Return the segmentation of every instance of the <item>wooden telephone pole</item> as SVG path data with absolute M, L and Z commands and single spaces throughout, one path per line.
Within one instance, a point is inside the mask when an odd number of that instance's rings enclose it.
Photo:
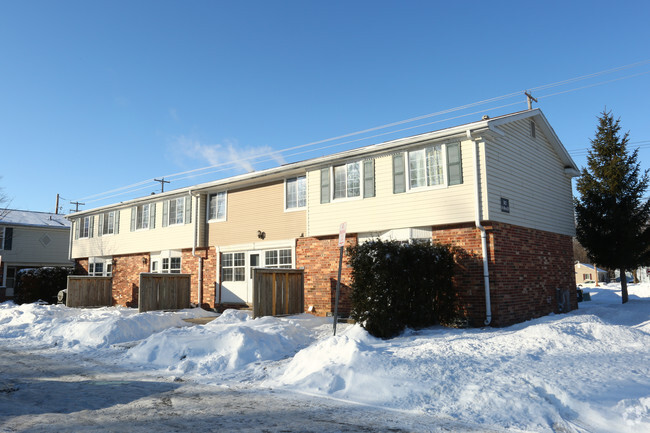
M 165 181 L 165 179 L 164 177 L 160 179 L 154 179 L 154 181 L 162 183 L 161 184 L 161 193 L 165 192 L 164 191 L 164 184 L 166 183 L 170 183 L 170 181 Z
M 531 95 L 528 91 L 525 91 L 524 94 L 526 95 L 527 99 L 528 109 L 531 110 L 532 108 L 532 101 L 533 101 L 538 104 L 538 100 Z

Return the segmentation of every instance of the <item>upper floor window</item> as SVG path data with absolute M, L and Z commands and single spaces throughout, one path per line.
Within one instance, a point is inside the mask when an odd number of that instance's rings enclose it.
M 222 221 L 226 220 L 226 200 L 227 196 L 225 191 L 209 195 L 208 212 L 208 219 L 212 221 Z
M 286 209 L 297 209 L 306 207 L 306 176 L 301 176 L 285 180 L 285 205 Z
M 462 184 L 462 163 L 460 143 L 452 143 L 448 144 L 436 144 L 412 151 L 393 154 L 393 193 L 399 193 L 419 188 L 449 186 Z
M 85 216 L 87 217 L 82 217 L 76 220 L 75 229 L 75 239 L 84 238 L 88 238 L 93 236 L 93 228 L 94 216 Z
M 191 198 L 189 195 L 183 197 L 171 199 L 163 202 L 163 227 L 169 226 L 171 225 L 186 224 L 191 222 Z
M 155 203 L 148 203 L 132 207 L 131 212 L 131 231 L 151 229 L 155 228 L 155 212 L 156 208 Z
M 98 235 L 100 236 L 112 234 L 115 234 L 119 232 L 119 211 L 110 211 L 99 215 L 99 230 Z
M 321 176 L 321 203 L 328 203 L 332 200 L 362 197 L 366 198 L 375 196 L 375 181 L 374 158 L 362 161 L 357 161 L 325 168 L 321 169 L 320 178 Z
M 12 250 L 13 232 L 13 227 L 0 227 L 0 250 Z

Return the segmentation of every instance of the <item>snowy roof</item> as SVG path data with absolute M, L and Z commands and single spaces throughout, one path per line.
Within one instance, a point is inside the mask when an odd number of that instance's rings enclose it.
M 0 225 L 31 226 L 58 228 L 70 228 L 71 223 L 65 217 L 65 215 L 43 212 L 8 209 L 6 215 L 0 218 Z
M 575 264 L 580 265 L 581 265 L 590 269 L 594 269 L 594 265 L 578 262 Z M 598 272 L 602 273 L 606 273 L 607 271 L 600 268 L 598 268 Z

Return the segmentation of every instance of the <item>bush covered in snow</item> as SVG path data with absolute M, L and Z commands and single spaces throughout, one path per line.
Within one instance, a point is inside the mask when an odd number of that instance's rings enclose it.
M 454 269 L 454 260 L 452 251 L 449 246 L 419 242 L 411 243 L 376 240 L 348 248 L 352 270 L 352 317 L 364 326 L 369 333 L 379 338 L 390 338 L 399 334 L 407 327 L 416 329 L 430 326 L 440 322 L 449 322 L 453 320 L 456 309 L 452 280 Z
M 41 300 L 50 303 L 56 303 L 57 295 L 59 291 L 65 289 L 67 285 L 67 276 L 73 274 L 73 268 L 67 267 L 45 267 L 41 268 L 27 269 L 19 271 L 14 295 L 14 301 L 19 304 L 35 302 Z

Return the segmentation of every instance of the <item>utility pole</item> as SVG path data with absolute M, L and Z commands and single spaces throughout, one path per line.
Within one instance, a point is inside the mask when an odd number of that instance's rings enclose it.
M 75 205 L 75 211 L 73 212 L 78 212 L 79 210 L 79 206 L 81 205 L 85 205 L 85 203 L 77 202 L 69 202 L 74 205 Z
M 57 192 L 56 199 L 55 214 L 58 214 L 59 208 L 59 195 Z
M 538 100 L 531 95 L 528 91 L 525 91 L 524 94 L 525 94 L 527 98 L 528 110 L 531 110 L 532 108 L 532 101 L 533 101 L 538 104 Z
M 161 184 L 161 193 L 165 192 L 164 191 L 164 184 L 166 183 L 170 183 L 170 181 L 165 181 L 165 179 L 164 177 L 160 179 L 154 179 L 154 181 L 162 183 Z

